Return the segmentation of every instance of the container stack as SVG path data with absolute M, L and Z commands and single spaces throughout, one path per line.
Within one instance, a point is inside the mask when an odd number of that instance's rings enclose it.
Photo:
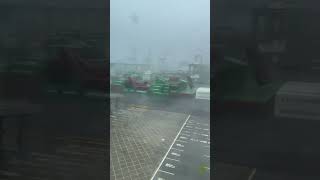
M 165 95 L 169 95 L 170 87 L 169 89 L 169 84 L 161 80 L 156 80 L 152 85 L 150 88 L 150 90 L 152 94 Z

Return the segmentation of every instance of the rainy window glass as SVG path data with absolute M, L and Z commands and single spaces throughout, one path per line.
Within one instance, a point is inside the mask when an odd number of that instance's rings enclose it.
M 160 1 L 140 0 L 133 1 L 127 0 L 112 0 L 110 10 L 110 96 L 111 100 L 110 139 L 110 151 L 111 163 L 110 170 L 112 179 L 178 180 L 210 179 L 210 122 L 209 118 L 210 108 L 210 0 L 164 0 Z

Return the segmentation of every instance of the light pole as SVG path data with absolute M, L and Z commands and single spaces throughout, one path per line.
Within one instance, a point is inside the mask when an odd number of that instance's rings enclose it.
M 135 13 L 134 13 L 128 18 L 130 18 L 135 27 L 139 24 L 139 16 Z M 133 59 L 132 57 L 133 61 L 135 61 L 137 60 L 137 50 L 136 45 L 135 43 L 133 49 L 132 47 Z M 135 33 L 135 37 L 138 37 L 138 33 Z M 137 29 L 135 28 L 135 29 L 136 31 Z

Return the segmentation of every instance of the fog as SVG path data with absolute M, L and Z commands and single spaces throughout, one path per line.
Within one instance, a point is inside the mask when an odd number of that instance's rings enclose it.
M 171 67 L 175 67 L 183 62 L 188 63 L 193 62 L 195 55 L 200 54 L 204 63 L 209 63 L 210 54 L 210 0 L 134 0 L 112 0 L 110 3 L 110 50 L 111 62 L 140 63 L 144 63 L 152 61 L 157 61 L 161 58 L 166 60 L 162 61 Z

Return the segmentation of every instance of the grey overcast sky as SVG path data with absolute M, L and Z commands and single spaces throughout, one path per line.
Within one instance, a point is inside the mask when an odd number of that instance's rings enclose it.
M 166 57 L 168 63 L 177 64 L 182 61 L 192 62 L 195 55 L 201 53 L 205 62 L 209 62 L 210 54 L 210 0 L 111 0 L 110 15 L 110 48 L 111 62 L 130 62 L 129 58 L 136 54 L 137 63 L 143 63 L 148 55 L 153 59 L 158 59 L 161 57 Z M 134 16 L 138 17 L 138 23 L 134 23 L 133 18 Z

